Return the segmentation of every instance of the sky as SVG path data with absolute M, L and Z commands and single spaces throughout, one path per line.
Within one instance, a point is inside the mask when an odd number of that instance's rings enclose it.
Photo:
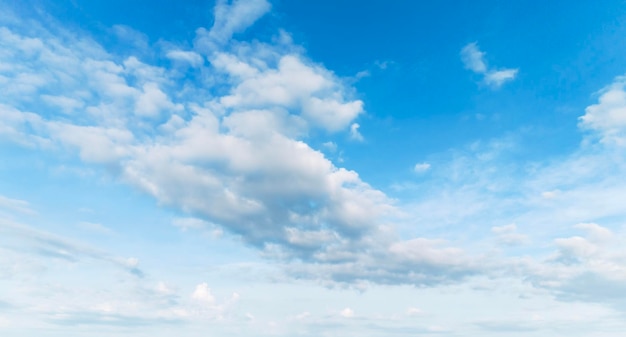
M 622 336 L 626 328 L 626 81 L 626 9 L 622 1 L 462 1 L 234 0 L 202 1 L 94 0 L 22 1 L 0 0 L 0 336 L 347 336 L 371 337 L 438 336 Z

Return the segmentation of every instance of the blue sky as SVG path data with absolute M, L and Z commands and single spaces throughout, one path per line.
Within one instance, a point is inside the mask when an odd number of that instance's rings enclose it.
M 621 1 L 592 2 L 410 1 L 186 1 L 184 5 L 169 1 L 0 1 L 0 231 L 0 334 L 8 336 L 251 336 L 621 336 L 626 329 L 626 227 L 626 149 L 626 9 Z

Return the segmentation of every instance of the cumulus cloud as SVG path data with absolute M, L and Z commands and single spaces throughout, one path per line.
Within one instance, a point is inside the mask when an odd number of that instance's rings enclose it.
M 422 163 L 418 163 L 414 165 L 413 170 L 416 173 L 423 173 L 427 171 L 431 168 L 431 164 L 429 163 L 424 162 Z
M 214 304 L 215 300 L 215 296 L 211 293 L 211 289 L 209 288 L 207 283 L 202 283 L 197 285 L 192 295 L 193 299 L 203 303 L 210 304 Z
M 476 42 L 472 42 L 463 47 L 461 51 L 461 59 L 466 69 L 468 69 L 477 74 L 483 75 L 484 83 L 493 88 L 499 88 L 505 83 L 513 80 L 517 75 L 519 69 L 493 69 L 488 66 L 485 60 L 486 53 L 481 51 Z
M 236 1 L 229 5 L 222 1 L 218 5 L 212 34 L 199 30 L 195 49 L 189 53 L 166 51 L 165 56 L 175 60 L 192 62 L 206 76 L 178 79 L 175 69 L 147 64 L 132 56 L 119 61 L 107 53 L 95 42 L 65 31 L 57 34 L 23 35 L 18 28 L 4 28 L 0 33 L 15 43 L 1 45 L 1 61 L 20 70 L 5 73 L 8 79 L 25 75 L 48 76 L 20 89 L 22 94 L 2 92 L 0 132 L 5 138 L 41 148 L 51 147 L 76 153 L 86 165 L 104 165 L 121 180 L 146 192 L 164 205 L 176 208 L 190 216 L 174 220 L 174 224 L 184 229 L 214 224 L 238 236 L 247 244 L 257 248 L 264 256 L 282 260 L 301 277 L 324 278 L 327 282 L 348 283 L 370 279 L 384 283 L 432 284 L 460 279 L 476 271 L 471 261 L 460 256 L 460 251 L 426 239 L 406 242 L 399 240 L 385 222 L 397 213 L 393 200 L 361 180 L 357 172 L 340 167 L 303 141 L 310 129 L 319 129 L 329 132 L 347 132 L 357 140 L 361 138 L 356 120 L 363 111 L 363 102 L 352 97 L 352 89 L 330 71 L 306 58 L 299 48 L 286 46 L 290 42 L 284 39 L 279 46 L 260 42 L 231 41 L 231 35 L 254 21 L 244 17 L 251 13 L 261 14 L 269 8 L 264 1 Z M 44 88 L 49 97 L 22 102 L 24 95 Z M 206 90 L 204 81 L 209 80 L 220 89 L 213 93 Z M 215 40 L 210 50 L 198 43 L 207 37 Z M 67 119 L 70 108 L 81 118 Z M 208 59 L 208 63 L 199 62 L 195 54 Z M 137 268 L 126 261 L 119 262 L 127 268 Z M 365 252 L 375 252 L 375 259 Z
M 363 102 L 353 97 L 352 88 L 328 69 L 307 59 L 300 49 L 284 39 L 277 45 L 256 41 L 251 43 L 232 40 L 232 34 L 254 22 L 237 16 L 250 12 L 260 15 L 267 9 L 264 1 L 219 3 L 215 15 L 235 16 L 217 18 L 211 34 L 199 29 L 194 49 L 188 53 L 174 47 L 164 54 L 174 61 L 171 67 L 150 65 L 133 56 L 120 60 L 111 56 L 97 43 L 69 33 L 30 35 L 19 33 L 19 28 L 4 28 L 0 33 L 8 43 L 0 44 L 1 62 L 16 65 L 3 75 L 13 79 L 25 74 L 46 77 L 19 88 L 21 95 L 0 92 L 0 136 L 29 146 L 75 153 L 88 165 L 103 165 L 120 180 L 154 197 L 160 204 L 178 209 L 189 216 L 173 220 L 182 230 L 215 225 L 234 234 L 269 258 L 278 259 L 294 277 L 319 279 L 328 284 L 349 284 L 364 285 L 368 283 L 430 285 L 455 282 L 482 272 L 488 264 L 483 257 L 474 256 L 446 241 L 423 238 L 401 239 L 390 222 L 398 213 L 394 200 L 362 180 L 357 172 L 339 166 L 305 142 L 310 131 L 315 129 L 330 133 L 344 132 L 358 140 L 362 138 L 356 119 L 364 112 Z M 178 77 L 176 62 L 190 62 L 202 76 Z M 27 100 L 22 97 L 42 89 L 50 97 Z M 67 119 L 69 108 L 81 118 Z M 332 150 L 337 146 L 327 141 L 325 147 Z M 208 61 L 200 62 L 196 54 Z
M 596 132 L 602 142 L 606 144 L 614 144 L 620 146 L 626 145 L 626 139 L 624 135 L 626 128 L 626 77 L 622 76 L 616 79 L 612 84 L 600 91 L 599 102 L 586 108 L 584 115 L 579 118 L 580 126 L 584 129 Z

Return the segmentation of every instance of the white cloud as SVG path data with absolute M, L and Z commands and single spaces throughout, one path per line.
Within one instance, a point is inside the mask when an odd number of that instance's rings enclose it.
M 196 229 L 194 230 L 207 228 L 210 224 L 208 222 L 201 219 L 195 218 L 177 218 L 173 220 L 173 225 L 180 228 L 182 231 L 186 231 L 192 229 Z
M 476 73 L 486 73 L 487 69 L 487 66 L 484 60 L 485 53 L 480 50 L 476 42 L 472 42 L 463 47 L 461 51 L 461 57 L 464 64 L 466 68 Z
M 626 128 L 626 92 L 624 89 L 626 85 L 626 77 L 622 76 L 617 78 L 613 83 L 601 91 L 598 103 L 590 106 L 585 110 L 585 114 L 579 118 L 581 128 L 597 132 L 602 142 L 606 144 L 615 144 L 621 146 L 626 145 L 626 138 L 624 135 Z
M 235 82 L 230 94 L 221 98 L 220 102 L 226 107 L 232 109 L 276 109 L 293 110 L 300 111 L 300 116 L 315 126 L 335 132 L 347 127 L 357 116 L 363 112 L 363 103 L 359 100 L 347 100 L 346 90 L 341 83 L 333 74 L 319 66 L 306 64 L 300 56 L 291 54 L 279 56 L 276 60 L 278 64 L 277 68 L 258 67 L 253 63 L 247 63 L 245 59 L 220 54 L 212 61 L 213 65 L 229 74 Z
M 517 232 L 517 226 L 514 224 L 508 224 L 510 225 L 499 226 L 495 226 L 491 228 L 492 233 L 496 235 L 497 240 L 501 243 L 507 245 L 518 245 L 522 244 L 527 243 L 529 239 L 527 235 L 521 234 Z
M 214 304 L 215 302 L 215 298 L 213 294 L 211 293 L 211 289 L 209 288 L 207 283 L 202 283 L 197 285 L 192 295 L 193 299 L 203 303 L 210 304 Z
M 164 110 L 182 110 L 182 106 L 173 104 L 168 97 L 159 87 L 156 83 L 148 83 L 143 86 L 143 92 L 139 95 L 135 104 L 136 109 L 136 113 L 142 116 L 154 117 L 159 115 Z
M 31 250 L 41 256 L 52 260 L 56 259 L 71 262 L 76 262 L 84 260 L 91 260 L 100 261 L 110 265 L 127 271 L 139 277 L 143 276 L 143 272 L 139 268 L 139 260 L 135 258 L 127 258 L 119 256 L 115 256 L 103 251 L 93 248 L 82 243 L 76 242 L 29 226 L 5 219 L 0 217 L 0 230 L 3 238 L 22 243 L 18 251 Z
M 213 50 L 218 45 L 226 43 L 232 38 L 233 34 L 242 32 L 270 10 L 271 6 L 269 2 L 265 0 L 235 0 L 231 1 L 225 0 L 219 0 L 216 5 L 214 11 L 214 23 L 212 28 L 208 31 L 202 27 L 198 31 L 198 37 L 196 40 L 196 46 L 204 51 Z
M 48 103 L 53 106 L 59 107 L 65 113 L 70 114 L 78 109 L 83 108 L 85 104 L 83 101 L 76 99 L 64 96 L 60 96 L 42 95 L 42 99 Z
M 363 141 L 364 139 L 362 135 L 359 131 L 360 125 L 357 123 L 353 123 L 350 127 L 350 137 L 352 140 L 359 141 Z
M 581 223 L 574 226 L 575 228 L 585 230 L 588 234 L 590 240 L 600 243 L 604 243 L 609 241 L 613 239 L 615 235 L 610 229 L 603 227 L 595 223 Z
M 483 79 L 485 83 L 493 88 L 498 88 L 505 83 L 514 80 L 518 73 L 518 69 L 507 69 L 495 70 L 488 67 L 485 58 L 486 53 L 480 50 L 476 42 L 471 42 L 461 49 L 461 59 L 465 67 L 475 73 L 483 75 Z
M 5 196 L 0 195 L 0 208 L 4 208 L 21 213 L 28 214 L 34 214 L 37 213 L 33 210 L 28 202 L 23 200 L 9 198 Z
M 322 146 L 330 152 L 333 153 L 337 151 L 337 145 L 333 142 L 329 141 L 322 144 Z
M 505 83 L 514 79 L 517 75 L 519 69 L 504 69 L 506 70 L 491 71 L 485 74 L 484 81 L 485 79 L 485 83 L 493 87 L 497 88 L 501 86 Z
M 354 311 L 352 309 L 348 308 L 345 308 L 339 312 L 340 316 L 346 318 L 350 318 L 354 317 Z
M 202 65 L 204 61 L 203 57 L 199 54 L 195 52 L 191 51 L 175 50 L 171 50 L 166 53 L 166 57 L 171 60 L 186 63 L 193 67 L 198 67 Z
M 424 162 L 422 163 L 418 163 L 414 165 L 413 170 L 416 173 L 423 173 L 427 171 L 431 168 L 431 164 Z
M 246 242 L 265 252 L 273 246 L 286 259 L 297 257 L 305 261 L 331 259 L 354 244 L 373 245 L 366 240 L 379 231 L 378 224 L 386 216 L 395 212 L 393 201 L 361 180 L 356 172 L 337 167 L 321 153 L 299 139 L 316 127 L 335 132 L 352 128 L 352 136 L 359 135 L 354 120 L 363 110 L 361 101 L 350 99 L 350 89 L 330 71 L 309 61 L 294 48 L 277 47 L 267 44 L 238 42 L 209 55 L 211 64 L 198 64 L 202 72 L 225 88 L 223 95 L 208 95 L 204 83 L 177 81 L 172 69 L 148 65 L 131 56 L 120 62 L 105 52 L 97 43 L 65 31 L 33 38 L 5 29 L 3 33 L 13 39 L 20 48 L 0 46 L 1 62 L 21 67 L 20 71 L 7 74 L 14 77 L 24 74 L 55 74 L 53 79 L 22 90 L 22 96 L 43 86 L 50 97 L 38 97 L 24 105 L 36 112 L 26 112 L 14 107 L 16 95 L 2 93 L 0 133 L 6 138 L 35 146 L 42 144 L 77 153 L 85 163 L 105 165 L 123 181 L 139 188 L 155 198 L 160 204 L 170 206 L 239 235 Z M 85 110 L 74 123 L 62 110 L 43 113 L 42 101 L 48 108 L 52 97 L 70 97 L 78 102 L 74 108 Z M 22 59 L 29 48 L 37 48 L 46 58 L 33 58 L 25 64 Z M 174 223 L 182 228 L 198 227 L 198 222 L 178 219 Z M 190 54 L 173 54 L 168 57 L 195 57 Z M 248 2 L 235 2 L 232 6 L 247 6 Z

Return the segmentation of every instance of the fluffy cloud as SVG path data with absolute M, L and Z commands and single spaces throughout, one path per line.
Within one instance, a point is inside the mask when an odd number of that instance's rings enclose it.
M 427 171 L 431 168 L 431 164 L 425 162 L 423 163 L 418 163 L 414 165 L 413 170 L 416 173 L 423 173 Z
M 3 137 L 26 145 L 77 153 L 87 165 L 104 165 L 121 180 L 146 192 L 162 204 L 177 208 L 193 218 L 174 220 L 177 227 L 191 228 L 210 223 L 226 229 L 267 256 L 289 264 L 298 275 L 340 283 L 359 282 L 370 279 L 384 283 L 433 284 L 459 279 L 477 271 L 472 261 L 461 257 L 461 251 L 446 246 L 444 242 L 419 239 L 404 242 L 396 237 L 387 219 L 397 213 L 393 200 L 361 180 L 356 172 L 338 166 L 303 141 L 311 129 L 348 133 L 354 139 L 361 139 L 356 119 L 363 111 L 363 102 L 353 98 L 352 89 L 329 70 L 308 60 L 299 48 L 286 39 L 275 45 L 258 42 L 249 43 L 231 40 L 232 34 L 242 30 L 270 7 L 263 1 L 237 1 L 217 4 L 215 25 L 210 32 L 199 29 L 194 50 L 185 53 L 173 47 L 163 55 L 175 61 L 171 68 L 149 65 L 133 56 L 119 61 L 95 42 L 55 27 L 35 27 L 35 33 L 24 33 L 22 27 L 7 26 L 0 31 L 12 43 L 0 45 L 1 63 L 15 65 L 2 73 L 3 78 L 25 84 L 16 88 L 20 94 L 0 92 L 5 104 L 0 107 L 0 131 Z M 185 61 L 194 66 L 206 76 L 180 79 L 176 63 Z M 25 80 L 24 73 L 41 80 Z M 47 96 L 31 95 L 39 91 L 46 92 Z
M 485 58 L 486 53 L 480 50 L 476 42 L 468 44 L 461 49 L 461 59 L 466 68 L 477 74 L 483 75 L 483 79 L 486 84 L 493 88 L 498 88 L 503 85 L 503 84 L 512 80 L 517 76 L 518 69 L 507 69 L 495 70 L 488 67 Z
M 594 131 L 598 134 L 603 143 L 614 144 L 621 146 L 626 145 L 626 139 L 624 135 L 626 128 L 626 93 L 625 89 L 626 83 L 626 77 L 618 77 L 612 84 L 605 88 L 600 93 L 599 102 L 586 108 L 585 115 L 580 117 L 580 125 L 582 128 Z
M 466 68 L 476 73 L 487 73 L 487 66 L 484 60 L 485 53 L 480 50 L 476 42 L 472 42 L 462 48 L 461 53 L 461 58 Z
M 192 295 L 193 299 L 203 303 L 211 305 L 215 302 L 215 298 L 213 294 L 211 293 L 211 289 L 209 288 L 207 283 L 202 283 L 197 285 Z

